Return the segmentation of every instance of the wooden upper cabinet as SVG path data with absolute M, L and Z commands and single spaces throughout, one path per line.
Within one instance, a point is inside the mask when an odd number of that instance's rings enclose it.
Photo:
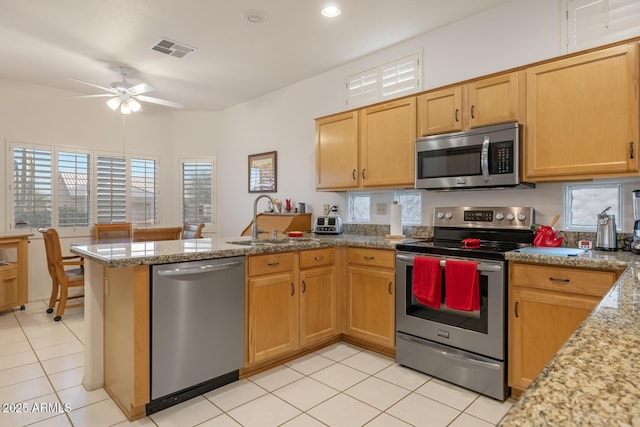
M 333 190 L 357 188 L 359 183 L 358 146 L 358 111 L 353 111 L 322 118 L 316 120 L 316 189 Z
M 463 130 L 462 109 L 462 102 L 463 86 L 456 86 L 450 88 L 428 92 L 417 97 L 418 109 L 418 135 L 423 136 Z
M 638 43 L 633 43 L 600 50 L 532 67 L 527 70 L 527 85 L 526 130 L 524 157 L 525 180 L 536 181 L 570 180 L 611 176 L 635 175 L 638 170 Z
M 513 72 L 476 81 L 468 84 L 468 101 L 467 112 L 469 116 L 469 128 L 516 121 L 523 118 L 523 113 L 525 93 L 525 74 L 520 72 Z
M 482 79 L 466 84 L 428 92 L 418 96 L 418 136 L 424 136 L 466 130 L 470 128 L 514 121 L 522 120 L 525 94 L 524 72 L 512 72 Z
M 369 188 L 390 187 L 408 187 L 413 188 L 414 184 L 416 124 L 416 97 L 410 97 L 365 108 L 360 112 L 360 161 L 361 165 L 360 176 L 361 187 Z

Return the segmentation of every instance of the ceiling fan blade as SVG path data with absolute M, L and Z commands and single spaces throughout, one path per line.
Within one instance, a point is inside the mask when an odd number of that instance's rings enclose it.
M 81 95 L 75 96 L 72 98 L 88 98 L 107 97 L 112 97 L 115 95 L 111 93 L 107 94 L 101 94 L 85 95 Z
M 97 88 L 106 91 L 110 93 L 117 93 L 117 91 L 111 88 L 106 87 L 102 86 L 92 83 L 80 80 L 73 78 L 67 77 L 66 79 Z
M 141 83 L 136 85 L 129 88 L 128 87 L 128 92 L 133 95 L 138 95 L 152 91 L 156 89 L 154 86 L 147 83 Z
M 182 109 L 184 106 L 183 104 L 175 102 L 157 98 L 143 95 L 136 95 L 135 98 L 141 101 L 146 102 L 158 104 L 174 108 Z

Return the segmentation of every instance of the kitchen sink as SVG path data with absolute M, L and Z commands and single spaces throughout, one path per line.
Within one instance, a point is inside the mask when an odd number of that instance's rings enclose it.
M 231 241 L 225 242 L 229 244 L 249 246 L 256 245 L 267 245 L 290 244 L 306 242 L 313 242 L 318 240 L 314 238 L 281 238 L 279 239 L 272 239 L 250 240 L 245 240 Z

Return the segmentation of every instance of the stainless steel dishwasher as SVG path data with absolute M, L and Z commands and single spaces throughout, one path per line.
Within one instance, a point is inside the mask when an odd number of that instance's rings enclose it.
M 243 365 L 245 304 L 244 289 L 245 257 L 231 257 L 227 258 L 158 265 L 152 266 L 151 287 L 151 402 L 145 407 L 148 415 L 234 381 L 238 380 L 239 370 Z

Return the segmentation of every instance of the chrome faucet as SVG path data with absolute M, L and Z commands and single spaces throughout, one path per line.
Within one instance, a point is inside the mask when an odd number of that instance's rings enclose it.
M 257 220 L 257 209 L 258 201 L 262 198 L 266 198 L 270 200 L 273 207 L 275 213 L 279 213 L 278 208 L 273 197 L 267 194 L 262 194 L 257 197 L 254 202 L 253 214 L 252 237 L 253 240 L 257 240 L 259 235 L 259 234 L 267 232 L 266 231 L 258 229 Z

